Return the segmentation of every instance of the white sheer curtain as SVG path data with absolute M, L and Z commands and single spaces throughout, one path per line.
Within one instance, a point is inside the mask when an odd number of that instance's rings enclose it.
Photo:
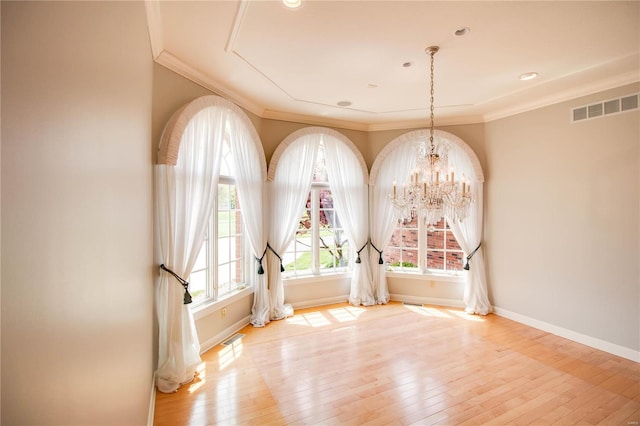
M 273 251 L 269 250 L 267 254 L 269 269 L 270 318 L 274 320 L 284 318 L 293 314 L 292 306 L 284 304 L 284 290 L 280 267 L 281 263 L 276 254 L 282 255 L 295 235 L 299 220 L 309 192 L 321 136 L 317 134 L 309 134 L 301 137 L 288 146 L 278 162 L 274 180 L 267 184 L 270 206 L 269 225 L 269 243 Z
M 201 111 L 192 118 L 182 135 L 177 165 L 158 165 L 154 167 L 156 191 L 156 237 L 162 263 L 181 277 L 188 279 L 201 246 L 214 203 L 220 166 L 222 141 L 227 111 L 221 108 L 208 108 Z M 181 384 L 192 381 L 197 366 L 201 361 L 199 354 L 200 349 L 193 319 L 188 305 L 183 304 L 184 289 L 178 281 L 167 272 L 162 271 L 159 275 L 156 286 L 156 306 L 159 324 L 159 352 L 158 367 L 155 374 L 157 388 L 162 392 L 174 392 Z
M 388 195 L 392 193 L 394 180 L 400 183 L 408 179 L 410 171 L 415 168 L 415 152 L 413 148 L 414 140 L 409 140 L 400 145 L 387 155 L 380 167 L 374 184 L 371 188 L 370 229 L 371 242 L 378 250 L 383 251 L 389 243 L 397 225 L 397 215 L 390 200 Z M 389 294 L 384 264 L 379 264 L 380 254 L 372 249 L 370 257 L 372 272 L 372 280 L 377 303 L 384 304 L 389 301 Z
M 262 157 L 256 145 L 257 135 L 253 135 L 245 123 L 239 120 L 231 120 L 230 125 L 230 150 L 235 169 L 235 183 L 242 212 L 243 222 L 253 256 L 257 258 L 261 258 L 266 247 L 267 239 L 264 210 L 265 202 L 265 185 L 262 174 Z M 261 327 L 269 323 L 269 305 L 267 285 L 267 262 L 265 258 L 261 263 L 264 274 L 257 274 L 258 268 L 249 268 L 246 279 L 254 289 L 254 299 L 252 309 L 251 322 L 254 326 Z
M 346 144 L 332 136 L 323 135 L 327 173 L 335 208 L 351 246 L 358 250 L 364 247 L 360 255 L 361 264 L 354 261 L 349 301 L 354 306 L 362 305 L 366 306 L 376 304 L 371 284 L 369 258 L 367 245 L 369 229 L 368 212 L 368 187 L 357 159 L 354 154 Z
M 464 295 L 465 310 L 467 313 L 485 315 L 491 312 L 492 308 L 488 298 L 483 249 L 481 245 L 483 224 L 483 182 L 472 182 L 472 190 L 476 201 L 470 206 L 470 216 L 461 222 L 453 221 L 449 221 L 449 225 L 456 239 L 465 253 L 472 254 L 476 248 L 478 248 L 469 261 L 469 270 L 467 271 L 465 284 Z
M 449 162 L 456 170 L 459 176 L 463 176 L 470 181 L 473 193 L 474 201 L 471 205 L 469 217 L 460 222 L 452 220 L 448 220 L 451 231 L 465 253 L 470 254 L 478 247 L 469 262 L 470 267 L 466 274 L 464 296 L 465 309 L 466 313 L 486 315 L 491 312 L 492 308 L 488 298 L 483 249 L 481 245 L 483 226 L 483 182 L 476 180 L 474 171 L 469 157 L 459 146 L 452 144 L 449 153 Z

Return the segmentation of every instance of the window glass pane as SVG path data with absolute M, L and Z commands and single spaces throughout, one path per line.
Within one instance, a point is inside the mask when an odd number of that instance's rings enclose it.
M 207 268 L 207 241 L 205 240 L 202 245 L 195 262 L 192 272 Z
M 389 246 L 384 250 L 383 254 L 385 262 L 386 262 L 392 266 L 399 266 L 400 253 L 400 249 L 395 247 Z
M 444 249 L 444 235 L 445 235 L 443 231 L 427 231 L 427 249 Z
M 242 226 L 242 215 L 240 210 L 235 210 L 235 212 L 234 213 L 230 215 L 230 230 L 232 234 L 240 235 L 243 233 Z
M 396 229 L 393 234 L 390 242 L 384 251 L 385 260 L 389 263 L 390 266 L 403 268 L 418 268 L 419 264 L 418 257 L 419 236 L 418 225 L 418 218 L 415 217 L 409 220 L 404 220 L 399 222 Z
M 402 247 L 402 240 L 403 230 L 399 228 L 398 228 L 393 232 L 388 248 L 393 247 Z M 399 256 L 399 251 L 397 251 L 397 252 Z
M 242 236 L 232 236 L 228 238 L 230 250 L 229 260 L 234 260 L 241 259 L 243 254 L 242 247 Z
M 217 238 L 215 247 L 217 259 L 216 283 L 217 299 L 224 297 L 230 292 L 235 290 L 244 278 L 244 235 L 242 225 L 241 212 L 238 205 L 235 185 L 221 182 L 218 186 L 217 213 Z
M 434 226 L 428 227 L 426 232 L 427 240 L 427 268 L 451 271 L 461 270 L 463 266 L 462 259 L 464 258 L 464 254 L 461 248 L 450 229 L 446 220 L 442 219 Z
M 311 248 L 311 234 L 305 229 L 296 233 L 296 238 L 289 246 L 283 258 L 283 264 L 286 271 L 303 271 L 310 270 L 312 265 Z
M 227 211 L 218 211 L 218 220 L 217 225 L 218 237 L 225 237 L 229 235 L 230 231 L 229 212 Z
M 207 281 L 207 270 L 203 269 L 196 272 L 192 272 L 189 278 L 189 291 L 192 297 L 192 302 L 196 303 L 205 299 L 207 295 L 206 293 Z
M 349 266 L 349 253 L 346 234 L 342 228 L 338 215 L 333 206 L 333 199 L 330 189 L 321 189 L 317 191 L 318 195 L 319 214 L 318 219 L 320 228 L 319 231 L 319 241 L 320 257 L 319 261 L 320 269 L 337 268 L 343 268 Z
M 309 193 L 308 197 L 306 207 L 302 212 L 299 221 L 294 241 L 289 245 L 283 256 L 283 264 L 286 271 L 306 271 L 311 269 L 312 262 L 311 251 L 312 223 L 310 215 L 311 202 Z
M 444 251 L 439 251 L 427 250 L 427 268 L 432 269 L 444 269 Z
M 230 209 L 231 199 L 230 189 L 230 185 L 224 184 L 218 184 L 218 211 L 226 211 Z
M 411 248 L 417 248 L 418 244 L 419 234 L 417 229 L 405 229 L 401 231 L 402 233 L 402 247 Z
M 228 263 L 226 264 L 222 264 L 218 265 L 218 278 L 217 282 L 218 298 L 219 298 L 230 292 L 230 268 Z
M 230 258 L 229 247 L 229 238 L 226 237 L 218 239 L 218 247 L 217 245 L 218 253 L 218 264 L 220 265 L 229 262 Z
M 418 250 L 412 249 L 401 249 L 401 258 L 402 262 L 401 266 L 404 268 L 418 268 Z
M 451 231 L 447 231 L 446 234 L 446 246 L 447 250 L 462 250 L 456 239 Z
M 464 255 L 462 252 L 450 252 L 448 251 L 446 255 L 447 262 L 446 267 L 447 270 L 455 271 L 459 271 L 463 269 Z
M 230 262 L 230 281 L 235 289 L 236 287 L 244 282 L 244 277 L 243 273 L 242 262 L 238 261 Z

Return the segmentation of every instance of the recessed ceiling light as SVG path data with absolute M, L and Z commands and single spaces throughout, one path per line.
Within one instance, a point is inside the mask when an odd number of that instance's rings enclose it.
M 337 104 L 338 106 L 347 107 L 352 105 L 352 102 L 348 101 L 341 101 L 337 102 Z
M 371 83 L 370 83 L 366 86 L 369 88 L 377 88 L 378 86 L 378 85 Z
M 520 80 L 524 81 L 531 80 L 539 76 L 537 72 L 526 72 L 528 73 L 521 74 L 519 78 Z
M 288 8 L 294 9 L 299 7 L 300 5 L 301 7 L 302 0 L 282 0 L 284 5 Z
M 456 30 L 454 34 L 457 36 L 462 36 L 466 35 L 470 32 L 470 28 L 467 27 L 463 27 Z

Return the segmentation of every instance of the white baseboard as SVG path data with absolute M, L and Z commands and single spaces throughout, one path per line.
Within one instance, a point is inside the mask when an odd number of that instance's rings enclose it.
M 344 296 L 339 296 L 300 302 L 295 303 L 291 303 L 292 307 L 295 309 L 311 308 L 312 307 L 322 306 L 339 303 L 348 302 L 348 295 L 342 295 Z
M 618 356 L 628 359 L 635 362 L 640 362 L 640 352 L 609 342 L 586 335 L 548 323 L 501 308 L 494 306 L 494 313 L 498 315 L 529 326 L 591 347 Z
M 202 354 L 218 344 L 224 341 L 229 337 L 236 333 L 250 323 L 251 316 L 249 315 L 239 321 L 233 324 L 211 338 L 204 341 L 200 343 L 200 354 Z
M 464 308 L 465 306 L 463 300 L 438 298 L 396 294 L 390 294 L 390 300 L 408 303 L 417 304 L 433 305 L 440 306 L 453 307 Z
M 156 393 L 155 378 L 155 374 L 152 374 L 151 390 L 150 395 L 150 401 L 149 406 L 147 426 L 153 426 L 154 422 L 155 406 L 155 397 Z

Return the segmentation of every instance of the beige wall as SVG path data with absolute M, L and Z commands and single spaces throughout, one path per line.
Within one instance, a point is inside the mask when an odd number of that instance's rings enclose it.
M 636 92 L 640 87 L 635 84 L 495 121 L 486 124 L 486 156 L 488 175 L 485 203 L 486 221 L 485 246 L 491 297 L 496 306 L 531 318 L 638 351 L 640 347 L 639 220 L 639 110 L 570 124 L 571 108 Z
M 2 274 L 1 278 L 2 304 L 2 423 L 10 425 L 80 424 L 137 425 L 147 424 L 152 384 L 152 172 L 149 154 L 151 135 L 152 62 L 143 3 L 85 2 L 2 2 L 2 179 Z

